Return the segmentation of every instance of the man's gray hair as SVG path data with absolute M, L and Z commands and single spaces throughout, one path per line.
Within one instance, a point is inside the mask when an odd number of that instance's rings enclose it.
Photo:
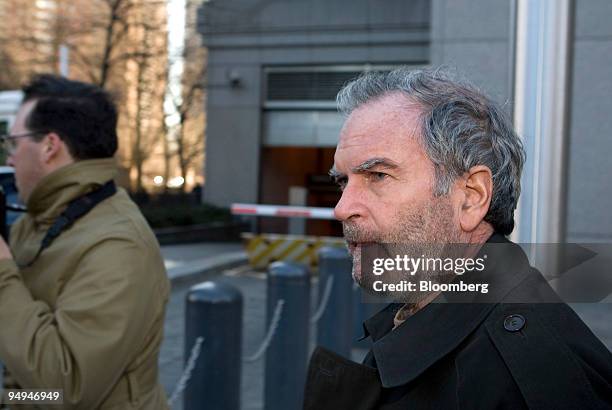
M 514 229 L 514 215 L 520 193 L 520 180 L 525 154 L 522 142 L 513 130 L 510 120 L 500 107 L 471 84 L 458 80 L 445 70 L 413 70 L 402 68 L 389 72 L 370 72 L 347 84 L 337 95 L 338 109 L 347 115 L 360 106 L 392 93 L 401 93 L 422 109 L 421 122 L 421 142 L 435 168 L 436 180 L 434 190 L 434 195 L 445 195 L 449 193 L 452 183 L 472 167 L 478 165 L 485 165 L 491 170 L 493 178 L 493 189 L 491 205 L 484 219 L 491 224 L 497 232 L 507 235 Z

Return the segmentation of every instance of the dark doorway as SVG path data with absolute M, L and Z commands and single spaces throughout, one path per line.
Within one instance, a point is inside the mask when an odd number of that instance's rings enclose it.
M 340 192 L 334 183 L 329 179 L 328 172 L 333 163 L 334 148 L 298 147 L 262 147 L 259 204 L 289 205 L 289 190 L 291 186 L 306 187 L 306 206 L 334 208 L 340 197 Z M 310 235 L 333 236 L 342 236 L 341 224 L 337 221 L 308 219 L 306 223 L 306 234 Z M 261 233 L 288 233 L 288 223 L 287 218 L 260 218 L 259 228 Z

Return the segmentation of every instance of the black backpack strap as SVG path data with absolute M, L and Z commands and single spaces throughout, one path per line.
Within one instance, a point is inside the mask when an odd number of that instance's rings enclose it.
M 98 204 L 116 193 L 117 189 L 113 180 L 110 180 L 99 188 L 70 202 L 67 207 L 54 222 L 47 232 L 41 243 L 39 250 L 32 260 L 27 264 L 19 267 L 28 267 L 32 265 L 44 250 L 49 247 L 56 238 L 64 231 L 71 227 L 73 223 L 86 214 Z

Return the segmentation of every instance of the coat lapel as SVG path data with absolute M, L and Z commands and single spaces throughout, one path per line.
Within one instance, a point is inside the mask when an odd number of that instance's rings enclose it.
M 376 369 L 353 362 L 324 348 L 318 347 L 313 353 L 309 367 L 304 399 L 304 410 L 336 410 L 340 409 L 363 410 L 371 410 L 376 408 L 382 391 Z
M 481 273 L 463 277 L 463 281 L 489 283 L 490 293 L 476 296 L 472 293 L 444 293 L 392 331 L 393 319 L 398 305 L 391 305 L 369 320 L 365 322 L 364 326 L 374 342 L 368 362 L 376 365 L 383 388 L 391 388 L 407 384 L 455 349 L 483 322 L 492 310 L 508 293 L 522 281 L 529 272 L 529 262 L 520 247 L 507 241 L 503 236 L 494 234 L 479 252 L 489 256 L 489 266 Z

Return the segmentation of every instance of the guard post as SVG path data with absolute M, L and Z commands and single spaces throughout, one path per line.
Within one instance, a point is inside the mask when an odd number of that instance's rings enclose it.
M 265 383 L 264 402 L 266 410 L 277 410 L 298 409 L 302 408 L 303 395 L 306 373 L 309 348 L 310 308 L 310 275 L 306 266 L 298 264 L 278 261 L 269 265 L 267 281 L 267 323 L 269 327 L 280 300 L 282 300 L 282 311 L 276 330 L 266 354 L 265 367 Z
M 189 360 L 191 351 L 199 336 L 204 338 L 199 355 L 183 395 L 184 410 L 218 409 L 223 410 L 240 410 L 242 318 L 242 296 L 238 290 L 227 284 L 209 281 L 194 286 L 188 291 L 186 301 L 185 362 Z
M 325 309 L 319 320 L 317 328 L 317 344 L 350 359 L 353 335 L 353 294 L 352 261 L 346 249 L 337 247 L 324 247 L 319 250 L 319 304 L 326 303 Z M 331 292 L 327 291 L 331 282 Z

